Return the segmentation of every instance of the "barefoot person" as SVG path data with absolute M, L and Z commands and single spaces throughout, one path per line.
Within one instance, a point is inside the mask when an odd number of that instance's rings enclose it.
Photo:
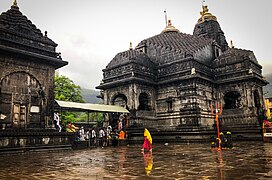
M 149 131 L 145 128 L 144 133 L 144 142 L 142 146 L 142 151 L 146 151 L 144 150 L 148 151 L 152 151 L 152 138 Z

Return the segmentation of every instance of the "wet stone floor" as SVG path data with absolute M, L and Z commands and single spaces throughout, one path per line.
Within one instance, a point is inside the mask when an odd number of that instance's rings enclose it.
M 136 145 L 102 148 L 98 147 L 81 150 L 35 153 L 30 153 L 18 155 L 0 155 L 0 179 L 10 179 L 14 180 L 18 179 L 63 179 L 67 180 L 104 179 L 194 179 L 236 179 L 272 179 L 272 143 L 252 142 L 240 142 L 234 144 L 234 148 L 230 150 L 215 151 L 210 149 L 209 144 L 170 144 L 167 146 L 163 144 L 153 144 L 153 153 L 141 153 L 141 145 Z

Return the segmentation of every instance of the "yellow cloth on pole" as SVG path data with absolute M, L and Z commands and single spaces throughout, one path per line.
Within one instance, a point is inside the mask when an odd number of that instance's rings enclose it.
M 146 136 L 150 143 L 151 145 L 152 143 L 152 138 L 150 132 L 145 128 L 144 132 L 144 136 Z

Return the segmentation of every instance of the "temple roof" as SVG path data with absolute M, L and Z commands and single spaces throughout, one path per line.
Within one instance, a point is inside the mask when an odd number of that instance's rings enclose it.
M 252 60 L 257 61 L 255 56 L 254 55 L 253 51 L 249 50 L 242 49 L 236 48 L 229 48 L 228 50 L 223 53 L 223 54 L 219 56 L 219 59 L 229 58 L 232 57 L 236 57 L 243 58 L 247 57 Z
M 5 29 L 9 31 L 11 31 L 16 34 L 19 34 L 25 36 L 29 36 L 36 39 L 36 40 L 55 46 L 57 46 L 57 44 L 50 39 L 45 35 L 45 37 L 41 32 L 41 30 L 36 27 L 28 18 L 21 13 L 18 6 L 16 5 L 12 5 L 10 9 L 6 12 L 3 12 L 0 16 L 0 27 L 1 29 Z
M 152 64 L 152 63 L 149 58 L 145 53 L 135 50 L 134 50 L 131 49 L 126 51 L 118 53 L 110 62 L 107 66 L 106 68 L 112 68 L 120 65 L 123 64 L 130 62 L 134 62 L 139 63 L 146 65 L 148 65 Z
M 213 40 L 211 39 L 196 36 L 183 33 L 180 33 L 173 31 L 172 32 L 162 33 L 141 41 L 136 48 L 150 44 L 164 48 L 169 48 L 170 50 L 177 51 L 180 53 L 191 53 L 207 45 L 213 44 Z
M 19 54 L 28 57 L 32 57 L 28 60 L 33 60 L 34 59 L 36 63 L 42 62 L 46 64 L 54 66 L 56 69 L 68 64 L 68 62 L 62 60 L 60 54 L 56 52 L 57 44 L 53 41 L 47 37 L 47 32 L 43 35 L 40 29 L 37 28 L 26 16 L 21 13 L 17 4 L 16 0 L 14 0 L 13 4 L 8 11 L 4 12 L 0 15 L 0 51 L 7 52 L 11 54 Z
M 13 4 L 9 10 L 7 12 L 3 12 L 0 16 L 0 29 L 2 30 L 6 30 L 9 32 L 13 32 L 11 33 L 25 37 L 27 37 L 26 36 L 31 39 L 45 43 L 55 47 L 58 45 L 50 39 L 48 38 L 46 34 L 44 35 L 42 34 L 40 29 L 39 29 L 25 16 L 21 13 L 17 4 Z
M 230 48 L 227 50 L 219 56 L 217 60 L 215 61 L 217 65 L 222 66 L 226 66 L 224 65 L 239 61 L 244 60 L 246 59 L 251 60 L 257 64 L 258 64 L 257 60 L 253 52 L 253 51 L 243 49 L 235 48 Z

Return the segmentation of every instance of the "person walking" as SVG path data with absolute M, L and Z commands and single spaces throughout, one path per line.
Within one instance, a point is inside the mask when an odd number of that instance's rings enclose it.
M 104 145 L 103 140 L 103 139 L 105 135 L 105 133 L 102 127 L 99 131 L 99 146 L 103 147 L 103 143 Z
M 91 139 L 90 137 L 91 142 L 91 146 L 96 146 L 96 132 L 94 128 L 92 128 L 91 133 Z
M 62 129 L 62 127 L 60 125 L 60 118 L 58 113 L 54 113 L 54 121 L 55 127 L 60 133 Z

